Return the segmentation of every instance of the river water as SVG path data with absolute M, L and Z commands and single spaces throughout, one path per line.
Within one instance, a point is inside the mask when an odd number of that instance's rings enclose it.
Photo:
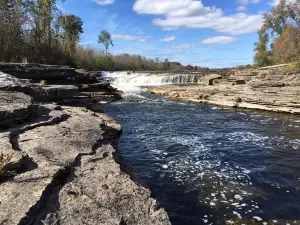
M 104 110 L 122 125 L 123 133 L 119 146 L 126 162 L 132 170 L 132 175 L 137 181 L 150 189 L 153 197 L 159 201 L 162 207 L 166 209 L 172 223 L 176 225 L 205 224 L 258 224 L 300 224 L 300 118 L 259 112 L 241 111 L 208 105 L 199 105 L 170 101 L 160 97 L 141 92 L 121 101 L 104 105 Z

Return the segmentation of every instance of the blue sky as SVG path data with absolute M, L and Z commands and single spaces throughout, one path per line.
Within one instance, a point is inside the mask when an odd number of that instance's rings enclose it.
M 276 0 L 195 0 L 67 0 L 67 3 L 58 3 L 60 8 L 65 12 L 77 15 L 81 17 L 84 23 L 84 34 L 82 34 L 80 42 L 84 45 L 88 45 L 97 48 L 104 48 L 97 41 L 97 37 L 102 29 L 106 29 L 112 34 L 114 45 L 109 51 L 114 54 L 121 53 L 133 53 L 153 58 L 158 57 L 162 60 L 167 57 L 170 61 L 178 61 L 185 65 L 189 64 L 201 66 L 218 67 L 225 67 L 253 63 L 254 46 L 254 42 L 257 41 L 257 31 L 262 23 L 262 12 L 269 11 L 272 4 L 276 4 Z

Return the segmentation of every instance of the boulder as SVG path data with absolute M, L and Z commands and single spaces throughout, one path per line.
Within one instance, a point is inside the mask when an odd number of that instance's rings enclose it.
M 32 117 L 36 116 L 38 113 L 38 105 L 32 103 L 32 98 L 24 93 L 8 91 L 0 91 L 0 126 L 1 128 L 5 128 L 10 127 L 18 123 L 22 123 L 25 120 Z

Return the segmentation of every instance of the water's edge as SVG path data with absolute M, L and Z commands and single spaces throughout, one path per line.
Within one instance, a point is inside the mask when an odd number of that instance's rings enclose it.
M 257 103 L 243 102 L 239 102 L 239 95 L 236 96 L 236 99 L 201 99 L 189 96 L 183 96 L 180 92 L 176 94 L 173 93 L 177 91 L 179 86 L 171 85 L 173 86 L 149 87 L 145 88 L 149 93 L 158 95 L 163 96 L 171 100 L 176 101 L 189 103 L 202 104 L 207 104 L 224 107 L 230 107 L 238 109 L 256 111 L 261 112 L 266 111 L 272 113 L 277 113 L 290 114 L 300 116 L 300 110 L 288 108 L 283 106 L 265 105 Z M 186 86 L 188 92 L 188 86 Z

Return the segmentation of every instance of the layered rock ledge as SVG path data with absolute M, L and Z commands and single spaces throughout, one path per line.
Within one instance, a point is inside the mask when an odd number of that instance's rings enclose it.
M 215 73 L 204 76 L 198 84 L 182 85 L 174 85 L 150 88 L 149 91 L 155 94 L 163 95 L 171 99 L 176 100 L 197 103 L 206 103 L 238 108 L 265 110 L 270 111 L 296 114 L 300 114 L 300 74 L 285 72 L 283 68 L 271 68 L 229 71 L 226 73 L 215 71 Z
M 0 224 L 108 224 L 133 224 L 162 224 L 170 224 L 167 214 L 151 196 L 150 190 L 132 181 L 121 155 L 117 150 L 118 141 L 122 132 L 120 125 L 100 110 L 102 106 L 97 103 L 99 94 L 101 101 L 113 101 L 121 98 L 120 93 L 111 88 L 109 84 L 101 85 L 93 85 L 100 82 L 90 81 L 79 84 L 83 79 L 72 79 L 72 86 L 67 78 L 64 85 L 61 81 L 51 85 L 40 86 L 31 80 L 23 81 L 5 72 L 5 79 L 0 80 L 0 114 L 1 118 L 0 131 L 0 153 L 14 152 L 12 158 L 4 169 L 4 173 L 0 175 Z M 21 75 L 26 79 L 31 79 L 25 74 Z M 52 69 L 51 80 L 54 77 Z M 20 88 L 27 85 L 26 89 Z M 37 101 L 42 97 L 43 101 Z

